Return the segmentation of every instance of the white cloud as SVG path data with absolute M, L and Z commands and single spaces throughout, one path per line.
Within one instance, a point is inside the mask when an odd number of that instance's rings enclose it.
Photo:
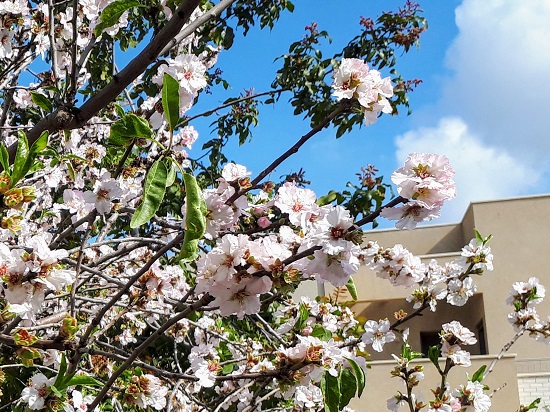
M 470 132 L 467 125 L 460 117 L 445 117 L 439 121 L 438 126 L 431 128 L 421 128 L 406 133 L 396 138 L 397 151 L 396 155 L 398 162 L 402 164 L 410 152 L 425 152 L 445 154 L 449 157 L 450 162 L 456 173 L 455 178 L 458 193 L 457 198 L 449 202 L 443 209 L 441 218 L 435 223 L 456 222 L 461 219 L 471 201 L 493 199 L 516 195 L 525 193 L 536 186 L 542 175 L 529 166 L 512 157 L 503 150 L 487 146 L 474 134 Z
M 448 155 L 456 172 L 459 197 L 443 210 L 442 221 L 458 221 L 471 201 L 538 193 L 550 190 L 550 184 L 544 180 L 550 175 L 550 129 L 548 125 L 550 114 L 550 82 L 547 77 L 550 72 L 550 2 L 546 0 L 464 0 L 455 11 L 458 33 L 446 55 L 446 63 L 454 74 L 444 82 L 442 95 L 437 105 L 429 111 L 435 116 L 422 119 L 429 127 L 420 127 L 395 138 L 398 149 L 397 156 L 401 162 L 410 151 L 437 152 Z M 438 113 L 445 117 L 435 118 Z
M 459 33 L 447 53 L 447 64 L 455 73 L 445 86 L 442 103 L 447 113 L 461 116 L 483 141 L 504 148 L 523 160 L 540 163 L 544 167 L 550 168 L 548 157 L 550 142 L 548 127 L 550 84 L 548 77 L 550 70 L 550 2 L 546 0 L 465 0 L 455 11 Z

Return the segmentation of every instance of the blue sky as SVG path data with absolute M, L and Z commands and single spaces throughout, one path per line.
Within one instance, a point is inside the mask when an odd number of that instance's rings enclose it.
M 361 166 L 374 163 L 389 180 L 391 172 L 401 165 L 410 151 L 429 151 L 447 154 L 457 173 L 458 197 L 444 207 L 441 218 L 433 223 L 457 222 L 461 219 L 469 202 L 515 196 L 550 192 L 550 138 L 548 128 L 550 84 L 547 77 L 550 72 L 550 2 L 543 0 L 430 0 L 420 2 L 430 29 L 421 37 L 421 46 L 403 57 L 398 69 L 405 78 L 421 78 L 423 83 L 410 97 L 413 115 L 385 116 L 372 126 L 361 128 L 336 140 L 332 130 L 326 129 L 306 144 L 299 153 L 278 168 L 271 178 L 304 168 L 312 189 L 320 196 L 332 189 L 343 190 L 347 181 L 354 181 Z M 297 0 L 295 13 L 285 13 L 273 31 L 253 29 L 246 39 L 238 38 L 233 48 L 221 54 L 218 63 L 236 95 L 245 88 L 253 88 L 258 92 L 267 90 L 280 64 L 273 59 L 285 53 L 289 44 L 303 37 L 305 26 L 314 21 L 334 39 L 326 48 L 326 56 L 338 50 L 358 32 L 359 16 L 375 17 L 382 10 L 394 10 L 404 3 L 392 0 L 374 1 Z M 309 130 L 308 122 L 295 117 L 284 96 L 275 107 L 261 107 L 260 123 L 250 144 L 231 148 L 229 157 L 236 162 L 246 165 L 255 175 Z M 211 108 L 227 98 L 215 93 L 204 100 Z M 204 142 L 208 137 L 207 121 L 195 124 Z

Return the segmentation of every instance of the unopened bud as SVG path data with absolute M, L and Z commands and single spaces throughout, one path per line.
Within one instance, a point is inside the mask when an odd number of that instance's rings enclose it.
M 63 338 L 64 339 L 69 339 L 69 340 L 74 338 L 74 336 L 78 330 L 78 326 L 77 321 L 76 319 L 68 315 L 63 319 L 61 328 L 59 331 L 59 337 Z
M 18 215 L 13 215 L 15 216 L 3 217 L 0 222 L 0 226 L 1 228 L 10 230 L 13 233 L 19 232 L 21 229 L 21 222 L 23 218 L 22 216 Z
M 259 218 L 257 222 L 258 226 L 265 229 L 265 228 L 269 227 L 271 223 L 269 219 L 267 217 L 263 216 Z
M 37 336 L 29 332 L 25 329 L 21 328 L 14 333 L 13 337 L 15 344 L 22 346 L 30 346 L 38 341 L 39 339 Z
M 36 359 L 40 357 L 40 353 L 37 349 L 29 347 L 21 347 L 16 350 L 16 354 L 21 361 L 21 362 L 25 367 L 29 367 L 33 366 L 34 362 L 34 359 Z
M 35 188 L 31 186 L 25 186 L 21 188 L 23 195 L 23 202 L 27 203 L 32 201 L 32 200 L 36 199 L 36 195 Z
M 0 194 L 3 194 L 10 189 L 11 185 L 11 179 L 9 175 L 4 171 L 0 174 Z
M 22 206 L 24 199 L 23 191 L 19 188 L 13 188 L 5 192 L 4 197 L 4 203 L 7 207 L 12 208 L 18 209 Z

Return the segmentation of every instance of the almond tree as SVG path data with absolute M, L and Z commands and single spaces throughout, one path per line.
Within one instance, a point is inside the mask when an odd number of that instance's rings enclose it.
M 312 24 L 282 58 L 270 89 L 254 94 L 248 91 L 204 112 L 197 112 L 196 101 L 207 104 L 220 88 L 229 87 L 216 63 L 218 53 L 228 53 L 241 31 L 245 37 L 252 25 L 270 29 L 295 6 L 288 0 L 153 1 L 123 0 L 18 1 L 0 1 L 0 94 L 2 101 L 0 159 L 0 275 L 1 409 L 53 411 L 224 410 L 347 410 L 350 399 L 364 391 L 367 351 L 383 351 L 385 343 L 398 339 L 404 342 L 394 374 L 405 381 L 407 390 L 387 402 L 392 411 L 404 404 L 410 410 L 487 410 L 491 404 L 481 381 L 494 367 L 480 370 L 466 384 L 453 390 L 445 384 L 450 368 L 471 362 L 462 346 L 474 343 L 472 334 L 455 321 L 442 326 L 441 345 L 429 353 L 443 380 L 434 384 L 434 399 L 424 406 L 412 392 L 424 373 L 408 364 L 419 355 L 407 344 L 406 321 L 428 309 L 436 310 L 439 300 L 461 306 L 475 291 L 474 277 L 493 267 L 487 239 L 478 234 L 454 263 L 426 265 L 400 245 L 386 249 L 368 240 L 363 230 L 381 216 L 396 220 L 399 228 L 409 228 L 438 216 L 441 204 L 455 196 L 453 169 L 444 155 L 413 153 L 392 177 L 398 197 L 370 165 L 362 170 L 355 191 L 333 192 L 319 198 L 309 189 L 302 171 L 273 182 L 265 178 L 320 130 L 334 126 L 336 137 L 408 106 L 407 95 L 420 81 L 402 79 L 396 71 L 397 57 L 417 43 L 426 26 L 418 5 L 408 2 L 399 11 L 382 13 L 376 20 L 360 18 L 357 34 L 339 54 L 324 58 L 321 49 L 329 34 Z M 415 312 L 395 320 L 358 321 L 349 307 L 327 297 L 313 299 L 294 295 L 302 281 L 328 282 L 356 296 L 353 277 L 363 264 L 398 287 L 411 287 Z M 254 177 L 245 166 L 229 162 L 224 154 L 227 143 L 236 138 L 244 149 L 263 104 L 292 105 L 295 114 L 307 117 L 312 127 Z M 518 337 L 526 332 L 549 343 L 549 326 L 538 317 L 534 307 L 545 295 L 536 277 L 516 284 L 508 300 L 515 310 L 509 317 Z M 215 138 L 193 126 L 198 117 L 211 117 Z M 115 51 L 132 56 L 126 67 L 116 67 Z

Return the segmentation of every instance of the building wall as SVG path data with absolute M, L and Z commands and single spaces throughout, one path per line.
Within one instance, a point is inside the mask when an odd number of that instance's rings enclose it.
M 390 372 L 396 364 L 390 360 L 372 362 L 371 366 L 366 375 L 366 388 L 360 399 L 356 398 L 351 401 L 349 406 L 357 412 L 378 412 L 387 411 L 386 401 L 400 391 L 406 394 L 406 388 L 397 379 L 391 377 Z M 511 354 L 503 357 L 498 364 L 498 369 L 491 373 L 484 382 L 492 389 L 496 391 L 492 397 L 492 404 L 491 411 L 500 412 L 514 412 L 519 408 L 518 401 L 519 396 L 516 378 L 516 369 L 515 356 Z M 430 390 L 440 382 L 440 377 L 435 368 L 428 359 L 421 359 L 411 364 L 421 364 L 424 368 L 425 378 L 413 392 L 416 396 L 421 396 L 426 403 L 433 398 Z M 471 376 L 480 366 L 490 364 L 495 356 L 472 356 L 472 366 L 468 368 L 458 367 L 453 368 L 449 374 L 449 382 L 452 388 L 467 384 L 466 372 Z M 406 412 L 409 408 L 403 407 L 398 412 Z M 507 382 L 506 386 L 501 388 L 503 382 Z
M 537 398 L 541 399 L 540 406 L 550 411 L 550 357 L 544 358 L 534 358 L 518 359 L 517 362 L 519 396 L 521 404 L 528 405 Z
M 515 281 L 527 281 L 530 276 L 537 276 L 550 293 L 550 266 L 547 261 L 550 255 L 550 195 L 496 201 L 473 203 L 468 209 L 462 222 L 455 225 L 424 226 L 411 231 L 385 230 L 367 232 L 365 236 L 366 240 L 375 240 L 383 247 L 391 247 L 399 242 L 413 253 L 422 257 L 424 262 L 434 257 L 440 263 L 457 258 L 462 247 L 474 236 L 474 227 L 484 236 L 493 235 L 490 245 L 494 256 L 494 271 L 473 277 L 479 292 L 483 295 L 484 309 L 483 315 L 486 326 L 487 343 L 489 353 L 497 353 L 513 337 L 514 333 L 506 318 L 511 309 L 505 302 Z M 404 298 L 411 292 L 409 289 L 392 287 L 387 280 L 377 278 L 373 271 L 363 268 L 354 278 L 359 294 L 359 301 L 353 309 L 363 314 L 366 306 L 375 307 L 373 301 Z M 515 342 L 512 350 L 517 353 L 519 358 L 546 357 L 550 351 L 547 346 L 526 337 Z M 550 315 L 550 296 L 541 304 L 537 306 L 538 313 L 544 317 Z M 390 318 L 393 312 L 383 316 Z
M 547 260 L 550 255 L 550 196 L 537 196 L 504 201 L 475 203 L 470 206 L 475 217 L 475 227 L 484 235 L 492 234 L 493 238 L 490 243 L 495 259 L 494 263 L 495 271 L 476 279 L 479 289 L 488 293 L 490 298 L 486 300 L 486 318 L 489 349 L 490 353 L 497 353 L 510 339 L 512 331 L 505 318 L 511 309 L 504 303 L 514 281 L 525 281 L 532 276 L 537 276 L 550 294 L 550 267 Z M 550 351 L 547 346 L 528 338 L 522 338 L 514 345 L 513 350 L 520 358 L 546 357 Z M 541 305 L 537 305 L 537 312 L 544 317 L 550 315 L 550 296 Z
M 375 240 L 383 247 L 391 247 L 399 242 L 413 253 L 422 257 L 425 262 L 434 257 L 440 263 L 458 258 L 461 250 L 474 236 L 474 227 L 484 236 L 493 235 L 490 245 L 494 256 L 494 271 L 473 278 L 479 289 L 474 299 L 463 308 L 456 308 L 442 303 L 435 314 L 428 313 L 410 322 L 411 331 L 428 331 L 440 329 L 442 323 L 455 319 L 474 331 L 479 322 L 483 322 L 486 344 L 489 356 L 484 359 L 496 356 L 515 334 L 506 316 L 513 310 L 504 303 L 515 281 L 527 281 L 530 276 L 537 276 L 550 294 L 550 266 L 548 262 L 550 255 L 550 195 L 472 203 L 459 224 L 426 226 L 410 231 L 388 230 L 369 231 L 365 236 L 365 240 Z M 528 404 L 538 397 L 542 399 L 541 406 L 550 406 L 550 350 L 548 346 L 524 335 L 513 345 L 505 362 L 500 361 L 495 368 L 494 376 L 487 382 L 492 389 L 504 387 L 493 395 L 493 411 L 515 411 L 521 404 Z M 364 267 L 354 278 L 359 294 L 359 300 L 353 309 L 362 316 L 376 320 L 387 317 L 392 321 L 393 313 L 401 307 L 410 314 L 412 306 L 403 300 L 412 290 L 390 286 L 388 281 L 380 278 Z M 390 379 L 391 363 L 380 359 L 389 359 L 390 353 L 399 353 L 399 343 L 394 343 L 381 355 L 375 353 L 370 382 L 361 401 L 355 404 L 357 411 L 386 411 L 384 394 L 397 390 L 395 379 Z M 545 318 L 550 315 L 550 295 L 544 303 L 537 306 L 538 314 Z M 420 333 L 411 333 L 410 338 L 413 349 L 420 350 Z M 426 382 L 433 382 L 438 378 L 427 375 Z M 430 397 L 429 390 L 424 393 L 428 401 Z
M 514 332 L 506 317 L 512 309 L 504 303 L 515 281 L 527 281 L 530 276 L 538 277 L 547 290 L 547 297 L 542 305 L 537 305 L 538 314 L 545 318 L 550 314 L 550 195 L 540 196 L 472 203 L 459 224 L 424 226 L 411 231 L 377 230 L 366 232 L 364 240 L 375 240 L 383 247 L 392 247 L 399 242 L 426 262 L 433 258 L 442 263 L 458 258 L 461 250 L 474 236 L 474 227 L 484 236 L 493 235 L 490 245 L 494 256 L 494 271 L 473 277 L 479 291 L 465 307 L 459 308 L 440 303 L 435 314 L 429 313 L 410 321 L 411 331 L 436 331 L 443 323 L 456 319 L 474 332 L 479 322 L 483 322 L 488 356 L 476 356 L 470 369 L 453 368 L 450 381 L 452 387 L 466 383 L 466 370 L 472 375 L 482 363 L 488 365 L 500 352 L 503 346 L 513 338 Z M 485 382 L 494 390 L 492 411 L 516 411 L 521 403 L 528 404 L 540 396 L 542 407 L 547 406 L 550 412 L 550 347 L 525 336 L 519 339 L 497 364 L 493 372 Z M 411 290 L 391 286 L 387 280 L 381 279 L 368 269 L 362 268 L 354 277 L 360 300 L 352 307 L 356 313 L 369 319 L 393 318 L 393 313 L 401 307 L 409 313 L 413 307 L 404 300 Z M 386 411 L 386 400 L 399 390 L 403 390 L 390 375 L 394 363 L 391 359 L 391 353 L 399 353 L 399 343 L 389 344 L 383 354 L 372 353 L 372 367 L 367 374 L 367 386 L 361 399 L 352 401 L 351 407 L 359 412 Z M 440 381 L 434 368 L 427 359 L 418 360 L 425 365 L 426 378 L 421 388 L 427 402 L 431 399 L 429 384 Z M 331 293 L 329 285 L 318 286 L 308 281 L 298 292 L 311 296 Z M 414 350 L 420 351 L 420 333 L 411 333 L 410 340 Z M 479 353 L 480 347 L 474 348 L 473 353 Z

